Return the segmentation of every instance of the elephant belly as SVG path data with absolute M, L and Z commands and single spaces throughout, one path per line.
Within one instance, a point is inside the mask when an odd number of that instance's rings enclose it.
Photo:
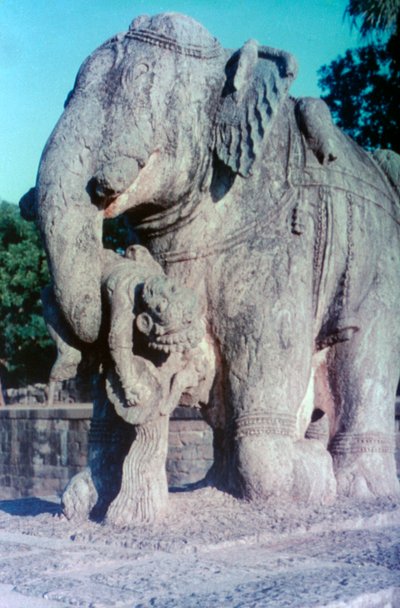
M 398 291 L 398 276 L 399 266 L 397 240 L 397 228 L 392 219 L 384 209 L 379 209 L 375 203 L 364 196 L 362 192 L 351 192 L 347 190 L 320 186 L 316 198 L 317 210 L 315 214 L 315 225 L 313 298 L 317 345 L 320 349 L 339 341 L 346 340 L 365 323 L 365 310 L 373 315 L 380 303 L 390 308 L 398 309 L 398 302 L 393 299 L 394 293 Z
M 335 161 L 327 165 L 321 165 L 302 137 L 293 137 L 290 150 L 290 181 L 299 192 L 298 213 L 312 218 L 314 230 L 313 279 L 313 302 L 315 322 L 315 334 L 323 345 L 332 340 L 334 335 L 353 324 L 357 325 L 360 308 L 373 299 L 372 293 L 390 292 L 384 297 L 389 301 L 396 290 L 390 283 L 395 282 L 399 264 L 398 233 L 399 229 L 398 214 L 392 191 L 370 155 L 337 130 L 335 135 L 340 153 Z M 389 307 L 396 306 L 393 302 Z
M 289 403 L 301 401 L 305 392 L 309 374 L 312 349 L 312 265 L 304 263 L 307 252 L 307 240 L 286 232 L 268 239 L 262 236 L 255 241 L 236 250 L 234 255 L 226 255 L 216 260 L 208 279 L 209 309 L 210 325 L 214 340 L 221 352 L 224 368 L 223 377 L 226 404 L 234 409 L 237 416 L 250 411 L 287 410 Z

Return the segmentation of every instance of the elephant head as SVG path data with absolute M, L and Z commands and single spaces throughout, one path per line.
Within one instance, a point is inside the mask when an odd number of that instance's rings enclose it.
M 234 175 L 249 176 L 278 107 L 285 98 L 296 70 L 294 60 L 290 55 L 249 42 L 238 52 L 227 51 L 199 24 L 185 16 L 172 13 L 134 19 L 128 31 L 109 39 L 84 62 L 78 74 L 74 88 L 68 97 L 65 110 L 49 139 L 40 162 L 35 195 L 37 219 L 46 245 L 57 300 L 65 317 L 78 337 L 88 343 L 96 339 L 101 321 L 102 221 L 128 211 L 135 222 L 151 216 L 173 225 L 191 215 L 211 183 L 213 164 L 218 158 Z

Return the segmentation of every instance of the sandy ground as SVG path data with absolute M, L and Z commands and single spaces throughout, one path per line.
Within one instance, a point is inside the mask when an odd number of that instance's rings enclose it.
M 400 506 L 389 500 L 366 504 L 341 503 L 331 507 L 317 508 L 246 503 L 211 488 L 171 494 L 169 514 L 164 522 L 156 526 L 131 529 L 115 529 L 91 522 L 78 524 L 69 522 L 61 515 L 57 499 L 28 499 L 0 501 L 0 608 L 58 608 L 69 606 L 84 608 L 204 608 L 219 607 L 252 608 L 313 608 L 325 606 L 331 608 L 400 608 Z

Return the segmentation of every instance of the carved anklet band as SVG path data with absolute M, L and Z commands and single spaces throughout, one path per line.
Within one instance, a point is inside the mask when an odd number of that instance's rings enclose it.
M 293 416 L 284 414 L 280 415 L 255 414 L 240 417 L 236 422 L 236 437 L 254 436 L 261 435 L 276 435 L 294 437 L 296 426 L 296 418 Z
M 394 435 L 376 432 L 369 433 L 362 433 L 358 434 L 354 433 L 338 433 L 334 438 L 329 448 L 330 452 L 337 455 L 348 454 L 375 453 L 393 453 L 395 448 L 395 440 Z

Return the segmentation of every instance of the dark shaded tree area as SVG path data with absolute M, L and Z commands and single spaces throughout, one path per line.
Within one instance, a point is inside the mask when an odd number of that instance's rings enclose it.
M 34 225 L 21 219 L 18 206 L 2 201 L 0 207 L 0 359 L 6 363 L 6 386 L 23 386 L 30 383 L 47 381 L 50 368 L 55 356 L 55 350 L 43 320 L 40 293 L 42 287 L 49 282 L 49 273 L 45 256 L 38 231 Z
M 128 231 L 123 215 L 112 219 L 108 219 L 103 222 L 103 244 L 106 249 L 111 249 L 120 253 L 124 252 L 129 244 Z
M 400 0 L 349 0 L 344 16 L 350 19 L 351 25 L 359 30 L 362 37 L 365 38 L 371 34 L 380 36 L 381 33 L 393 32 L 398 24 L 400 9 Z
M 362 146 L 368 149 L 388 148 L 400 153 L 400 125 L 399 120 L 400 88 L 400 1 L 390 0 L 387 12 L 383 12 L 384 2 L 373 2 L 369 0 L 353 0 L 346 11 L 363 36 L 375 36 L 376 40 L 357 49 L 350 50 L 319 70 L 319 85 L 322 91 L 322 97 L 330 108 L 335 122 Z M 386 37 L 384 43 L 381 37 Z
M 39 382 L 47 382 L 50 370 L 56 355 L 54 344 L 48 334 L 42 313 L 41 290 L 50 280 L 46 257 L 38 230 L 33 222 L 28 222 L 21 218 L 18 205 L 2 201 L 0 206 L 0 361 L 2 371 L 3 388 L 23 386 Z M 104 247 L 122 252 L 127 246 L 127 231 L 123 218 L 104 221 Z

